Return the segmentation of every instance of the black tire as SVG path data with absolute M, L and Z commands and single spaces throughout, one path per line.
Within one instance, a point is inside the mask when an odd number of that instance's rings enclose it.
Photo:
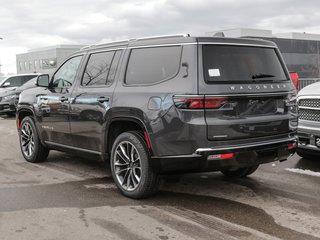
M 26 161 L 33 163 L 37 163 L 45 161 L 47 158 L 49 153 L 49 149 L 43 146 L 39 138 L 35 124 L 33 118 L 28 116 L 23 119 L 20 125 L 19 133 L 20 147 L 22 154 Z
M 316 160 L 318 160 L 320 156 L 320 154 L 313 153 L 312 151 L 308 151 L 301 149 L 297 149 L 296 152 L 299 156 L 305 159 Z
M 225 176 L 233 178 L 242 178 L 247 176 L 253 173 L 258 169 L 259 165 L 255 165 L 250 167 L 240 168 L 236 170 L 225 170 L 221 171 Z
M 110 160 L 110 165 L 113 178 L 121 193 L 129 198 L 138 199 L 149 197 L 158 191 L 159 182 L 159 178 L 152 168 L 150 160 L 150 154 L 142 134 L 136 131 L 122 133 L 118 136 L 113 144 Z

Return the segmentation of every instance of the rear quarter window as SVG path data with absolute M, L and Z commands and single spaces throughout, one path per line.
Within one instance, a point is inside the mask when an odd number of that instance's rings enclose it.
M 170 46 L 168 47 L 156 47 L 133 49 L 131 51 L 130 56 L 127 68 L 126 75 L 125 83 L 128 85 L 145 85 L 152 84 L 167 80 L 174 77 L 178 73 L 180 64 L 182 46 Z

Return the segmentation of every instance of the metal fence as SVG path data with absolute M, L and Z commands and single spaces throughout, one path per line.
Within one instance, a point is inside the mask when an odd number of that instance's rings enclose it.
M 320 79 L 316 78 L 299 78 L 299 89 L 301 89 L 309 85 L 317 82 L 320 81 Z

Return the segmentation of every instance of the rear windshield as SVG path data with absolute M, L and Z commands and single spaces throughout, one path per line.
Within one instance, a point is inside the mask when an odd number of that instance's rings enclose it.
M 205 81 L 209 83 L 224 82 L 226 81 L 231 82 L 266 82 L 271 81 L 271 82 L 288 80 L 275 49 L 271 48 L 239 46 L 203 45 L 203 60 Z

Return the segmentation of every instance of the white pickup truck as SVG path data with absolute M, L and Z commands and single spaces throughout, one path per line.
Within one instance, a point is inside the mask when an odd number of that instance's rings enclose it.
M 297 152 L 300 156 L 309 159 L 320 159 L 320 82 L 317 82 L 302 89 L 299 93 L 297 98 L 298 110 L 298 117 L 299 115 L 298 124 L 298 139 L 299 137 Z

